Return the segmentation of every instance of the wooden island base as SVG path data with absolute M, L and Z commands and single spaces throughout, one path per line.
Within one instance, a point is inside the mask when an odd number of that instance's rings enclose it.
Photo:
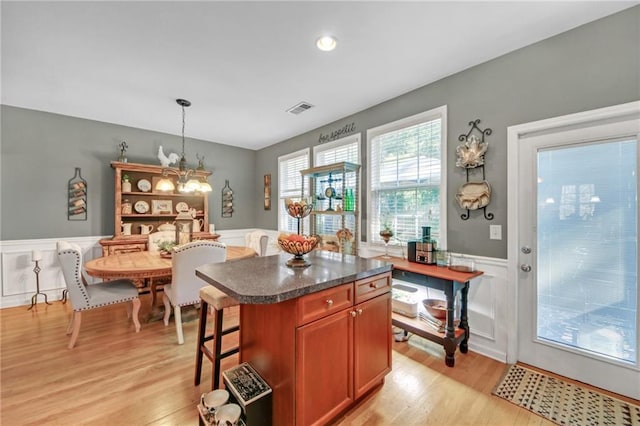
M 391 371 L 391 300 L 390 296 L 391 274 L 380 275 L 331 288 L 276 304 L 241 304 L 240 315 L 241 362 L 249 362 L 273 389 L 273 425 L 302 425 L 325 424 L 353 406 L 373 389 L 378 388 L 384 381 L 384 376 Z

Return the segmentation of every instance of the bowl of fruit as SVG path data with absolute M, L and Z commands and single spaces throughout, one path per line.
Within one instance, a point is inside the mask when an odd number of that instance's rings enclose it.
M 287 266 L 294 267 L 305 267 L 311 265 L 303 256 L 313 250 L 319 242 L 319 237 L 315 235 L 308 236 L 296 234 L 280 234 L 277 240 L 279 247 L 286 252 L 295 256 L 287 262 Z

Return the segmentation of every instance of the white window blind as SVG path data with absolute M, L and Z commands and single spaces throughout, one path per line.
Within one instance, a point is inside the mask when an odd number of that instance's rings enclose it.
M 309 168 L 309 148 L 299 151 L 278 158 L 279 170 L 279 201 L 278 205 L 279 223 L 279 230 L 286 232 L 297 232 L 297 220 L 288 215 L 284 207 L 284 199 L 289 198 L 299 200 L 302 195 L 302 177 L 299 171 Z
M 314 147 L 314 166 L 319 166 L 341 162 L 349 162 L 357 164 L 360 164 L 359 154 L 360 134 L 345 137 L 330 143 L 328 143 Z
M 446 123 L 446 107 L 427 112 L 368 131 L 369 149 L 369 212 L 370 236 L 369 241 L 382 243 L 379 233 L 385 227 L 391 228 L 395 237 L 404 242 L 422 236 L 422 226 L 431 226 L 431 237 L 437 239 L 442 247 L 446 245 L 446 226 L 445 201 L 442 194 L 446 194 L 444 147 Z

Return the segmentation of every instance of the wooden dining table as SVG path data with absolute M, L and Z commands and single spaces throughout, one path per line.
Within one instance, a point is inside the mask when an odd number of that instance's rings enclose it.
M 160 312 L 156 309 L 157 291 L 157 286 L 166 282 L 160 278 L 171 278 L 172 268 L 171 258 L 160 257 L 160 252 L 154 251 L 138 251 L 104 256 L 87 261 L 84 265 L 85 271 L 91 276 L 108 280 L 121 279 L 144 280 L 149 279 L 151 283 L 149 286 L 152 297 L 151 303 L 153 312 L 147 320 L 158 319 Z M 227 245 L 227 261 L 244 259 L 257 256 L 257 252 L 249 247 Z
M 87 273 L 95 278 L 112 279 L 126 278 L 133 279 L 142 279 L 164 277 L 171 276 L 172 263 L 171 258 L 164 258 L 160 256 L 160 252 L 148 251 L 140 251 L 124 253 L 101 257 L 90 260 L 85 263 L 84 267 Z M 257 255 L 256 251 L 248 247 L 242 246 L 233 246 L 227 245 L 227 260 L 234 260 L 255 257 Z

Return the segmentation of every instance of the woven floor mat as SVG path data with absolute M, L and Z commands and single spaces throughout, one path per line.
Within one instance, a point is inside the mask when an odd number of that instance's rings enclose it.
M 510 365 L 502 378 L 493 390 L 493 394 L 521 407 L 529 410 L 551 421 L 561 425 L 601 425 L 640 426 L 640 406 L 626 402 L 599 392 L 576 385 L 551 376 L 516 365 Z

